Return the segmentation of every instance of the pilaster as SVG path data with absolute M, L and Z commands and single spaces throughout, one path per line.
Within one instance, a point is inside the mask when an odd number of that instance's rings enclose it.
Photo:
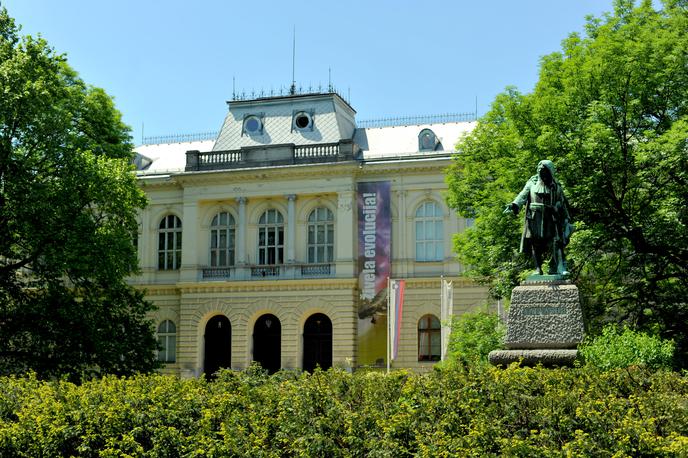
M 355 245 L 356 241 L 356 215 L 354 214 L 356 193 L 352 190 L 338 192 L 337 211 L 335 226 L 336 251 L 336 275 L 339 277 L 353 277 L 355 270 L 355 264 L 354 260 L 357 252 Z
M 185 189 L 183 199 L 182 230 L 182 262 L 180 270 L 180 281 L 196 281 L 198 277 L 200 249 L 199 238 L 200 223 L 198 213 L 198 191 L 195 189 Z
M 295 263 L 295 237 L 296 227 L 295 206 L 296 194 L 290 194 L 284 197 L 286 197 L 288 201 L 287 214 L 287 224 L 286 233 L 287 237 L 286 239 L 287 245 L 286 249 L 287 253 L 286 260 L 287 263 Z

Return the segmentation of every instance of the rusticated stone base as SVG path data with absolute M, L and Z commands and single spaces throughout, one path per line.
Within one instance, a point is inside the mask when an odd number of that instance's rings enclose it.
M 541 364 L 545 366 L 565 366 L 572 365 L 577 355 L 576 347 L 582 341 L 584 328 L 578 289 L 573 283 L 561 278 L 546 278 L 547 276 L 532 277 L 513 290 L 507 322 L 507 331 L 505 340 L 506 350 L 492 351 L 488 357 L 491 364 L 501 366 L 520 361 L 522 365 L 530 366 Z
M 533 366 L 540 364 L 547 366 L 568 366 L 572 365 L 577 355 L 577 350 L 573 349 L 536 349 L 532 350 L 526 349 L 519 349 L 517 350 L 497 350 L 490 352 L 488 356 L 490 363 L 496 366 L 506 366 L 514 362 L 520 362 L 525 366 Z
M 583 340 L 583 321 L 578 289 L 575 285 L 568 282 L 557 281 L 534 284 L 524 283 L 514 289 L 512 293 L 510 307 L 507 320 L 507 332 L 505 344 L 508 349 L 573 349 Z

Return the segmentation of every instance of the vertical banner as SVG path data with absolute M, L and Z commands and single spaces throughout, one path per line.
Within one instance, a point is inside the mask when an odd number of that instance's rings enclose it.
M 405 280 L 390 280 L 390 295 L 389 293 L 390 303 L 388 307 L 389 331 L 389 347 L 390 351 L 388 361 L 397 359 L 402 321 L 405 286 Z
M 385 291 L 391 271 L 391 219 L 390 190 L 391 186 L 389 180 L 379 182 L 366 182 L 358 184 L 357 202 L 358 212 L 358 263 L 360 298 L 358 310 L 360 319 L 374 316 L 376 312 L 383 310 L 386 305 L 386 296 Z
M 453 312 L 453 287 L 452 282 L 441 278 L 441 295 L 440 299 L 441 309 L 441 360 L 445 360 L 448 348 Z

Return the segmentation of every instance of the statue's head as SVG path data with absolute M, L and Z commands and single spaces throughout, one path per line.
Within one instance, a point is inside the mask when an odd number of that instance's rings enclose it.
M 555 174 L 555 167 L 552 161 L 548 160 L 543 160 L 538 163 L 537 170 L 538 175 L 545 183 L 550 184 L 554 180 Z

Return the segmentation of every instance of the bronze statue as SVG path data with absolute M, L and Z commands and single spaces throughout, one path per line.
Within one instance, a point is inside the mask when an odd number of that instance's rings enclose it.
M 520 209 L 525 206 L 525 221 L 520 250 L 532 256 L 536 267 L 535 274 L 543 275 L 542 265 L 544 256 L 549 254 L 549 265 L 548 274 L 554 275 L 567 276 L 568 272 L 564 255 L 564 248 L 568 243 L 573 227 L 570 221 L 565 198 L 562 188 L 555 176 L 555 166 L 550 160 L 541 160 L 537 167 L 537 174 L 530 178 L 513 202 L 506 206 L 504 213 L 511 213 L 517 215 Z

